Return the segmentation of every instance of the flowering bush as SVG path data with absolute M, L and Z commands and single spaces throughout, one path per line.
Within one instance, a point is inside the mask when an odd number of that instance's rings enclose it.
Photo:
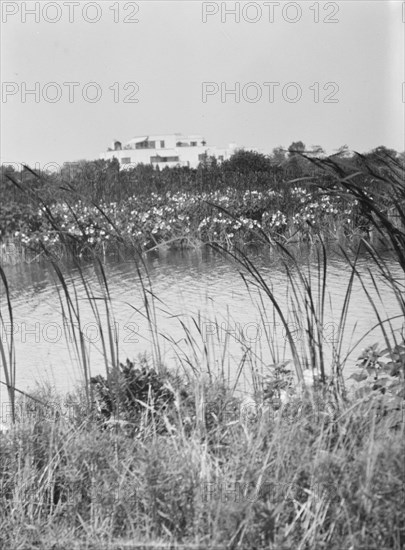
M 216 242 L 228 248 L 260 241 L 265 233 L 270 239 L 287 239 L 298 230 L 308 231 L 310 227 L 313 232 L 324 231 L 334 234 L 338 226 L 347 227 L 351 224 L 356 201 L 350 204 L 336 197 L 300 187 L 286 188 L 284 194 L 273 190 L 241 190 L 230 187 L 220 190 L 200 192 L 196 191 L 181 191 L 161 193 L 152 192 L 141 197 L 133 196 L 121 203 L 101 201 L 98 205 L 81 200 L 73 204 L 58 202 L 51 204 L 48 208 L 42 207 L 19 219 L 17 223 L 7 225 L 3 231 L 13 230 L 14 236 L 24 245 L 37 249 L 40 244 L 48 248 L 61 243 L 72 245 L 79 248 L 108 247 L 108 243 L 122 242 L 146 250 L 163 243 L 183 243 L 190 238 L 199 239 L 204 242 Z

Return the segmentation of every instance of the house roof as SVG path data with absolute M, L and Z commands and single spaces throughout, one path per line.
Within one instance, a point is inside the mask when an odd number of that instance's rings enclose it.
M 198 139 L 204 139 L 203 135 L 197 134 L 192 134 L 186 135 L 179 133 L 173 133 L 169 134 L 160 134 L 144 136 L 136 136 L 131 139 L 126 143 L 137 143 L 142 142 L 147 140 L 150 141 L 163 140 L 169 138 L 174 138 L 178 141 L 186 141 Z

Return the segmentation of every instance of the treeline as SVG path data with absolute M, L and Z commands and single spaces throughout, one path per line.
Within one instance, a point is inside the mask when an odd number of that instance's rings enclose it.
M 281 192 L 288 183 L 301 178 L 308 178 L 303 183 L 310 188 L 320 178 L 327 183 L 328 176 L 325 172 L 325 161 L 345 173 L 354 172 L 361 167 L 362 173 L 359 177 L 364 185 L 378 188 L 380 178 L 384 176 L 393 159 L 404 165 L 404 154 L 382 146 L 364 154 L 350 152 L 345 145 L 334 155 L 327 157 L 321 147 L 316 147 L 307 152 L 304 142 L 299 141 L 292 143 L 288 149 L 275 148 L 269 156 L 254 151 L 238 150 L 230 159 L 219 164 L 214 157 L 209 157 L 196 168 L 180 167 L 159 169 L 149 165 L 138 165 L 126 170 L 121 170 L 117 159 L 110 161 L 101 160 L 66 163 L 59 170 L 51 172 L 38 170 L 28 166 L 18 171 L 15 166 L 5 165 L 1 167 L 0 192 L 3 198 L 3 208 L 13 204 L 17 207 L 30 206 L 39 196 L 45 203 L 80 198 L 97 202 L 121 202 L 132 196 L 144 196 L 145 194 L 184 191 L 204 192 L 229 188 L 244 190 L 274 189 Z M 369 173 L 364 172 L 365 165 L 370 167 Z M 317 163 L 322 158 L 322 167 Z

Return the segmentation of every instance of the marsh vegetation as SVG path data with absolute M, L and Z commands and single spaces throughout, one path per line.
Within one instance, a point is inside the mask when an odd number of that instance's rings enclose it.
M 64 325 L 81 368 L 82 382 L 75 392 L 60 396 L 50 387 L 31 392 L 18 391 L 14 334 L 4 330 L 0 349 L 6 390 L 7 430 L 0 434 L 1 544 L 8 548 L 112 548 L 136 543 L 203 548 L 390 548 L 401 549 L 405 546 L 404 499 L 404 399 L 405 350 L 404 333 L 391 318 L 384 318 L 359 266 L 359 258 L 367 257 L 368 275 L 375 292 L 383 285 L 389 287 L 400 320 L 405 319 L 405 193 L 403 165 L 393 156 L 318 159 L 296 154 L 288 167 L 297 171 L 287 182 L 280 167 L 267 165 L 256 171 L 248 164 L 201 167 L 198 171 L 177 170 L 154 173 L 144 166 L 122 175 L 113 165 L 94 165 L 102 171 L 91 182 L 69 181 L 55 189 L 55 182 L 28 171 L 36 184 L 27 190 L 15 174 L 8 174 L 9 192 L 27 196 L 17 216 L 4 224 L 2 233 L 23 249 L 42 254 L 53 267 Z M 285 329 L 288 360 L 280 353 L 270 333 L 265 336 L 274 361 L 258 370 L 247 346 L 231 380 L 223 366 L 226 345 L 218 361 L 196 360 L 204 346 L 183 326 L 189 354 L 179 353 L 177 369 L 168 369 L 161 352 L 156 306 L 160 298 L 153 293 L 145 266 L 144 251 L 159 246 L 208 246 L 235 263 L 249 292 L 258 291 L 258 316 L 274 315 Z M 116 245 L 130 248 L 143 299 L 142 314 L 150 327 L 152 354 L 123 360 L 112 330 L 115 310 L 102 258 Z M 343 345 L 354 281 L 359 281 L 374 312 L 381 339 L 361 353 L 350 381 L 345 375 L 346 350 Z M 329 261 L 326 243 L 337 240 L 350 274 L 330 357 L 325 354 L 325 323 Z M 53 250 L 56 245 L 76 263 L 88 302 L 99 325 L 104 372 L 94 377 L 85 344 L 80 303 Z M 289 287 L 287 309 L 249 252 L 248 245 L 276 249 Z M 315 274 L 298 258 L 292 243 L 304 239 L 311 242 L 318 262 Z M 2 327 L 14 320 L 6 266 L 0 269 L 3 289 Z M 100 277 L 97 292 L 88 282 L 81 264 L 84 255 L 92 260 Z M 238 393 L 238 380 L 249 371 L 252 392 L 247 400 Z M 301 325 L 304 337 L 298 345 L 291 328 L 291 318 Z M 399 266 L 401 276 L 393 275 L 388 258 Z

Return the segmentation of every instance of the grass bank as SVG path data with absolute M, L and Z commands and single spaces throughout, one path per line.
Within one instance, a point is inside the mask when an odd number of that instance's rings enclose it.
M 337 406 L 333 395 L 320 386 L 297 389 L 286 404 L 278 399 L 269 381 L 263 386 L 266 396 L 263 400 L 239 401 L 223 380 L 182 380 L 169 373 L 158 374 L 145 364 L 121 366 L 121 421 L 114 420 L 107 387 L 100 378 L 93 383 L 98 406 L 88 415 L 86 399 L 78 393 L 62 398 L 43 392 L 35 396 L 44 403 L 22 400 L 17 407 L 17 419 L 13 428 L 1 437 L 1 506 L 2 526 L 0 540 L 4 548 L 115 548 L 121 543 L 165 545 L 188 548 L 368 548 L 404 548 L 405 528 L 402 509 L 404 494 L 404 422 L 389 398 L 374 390 L 372 395 L 353 395 Z

